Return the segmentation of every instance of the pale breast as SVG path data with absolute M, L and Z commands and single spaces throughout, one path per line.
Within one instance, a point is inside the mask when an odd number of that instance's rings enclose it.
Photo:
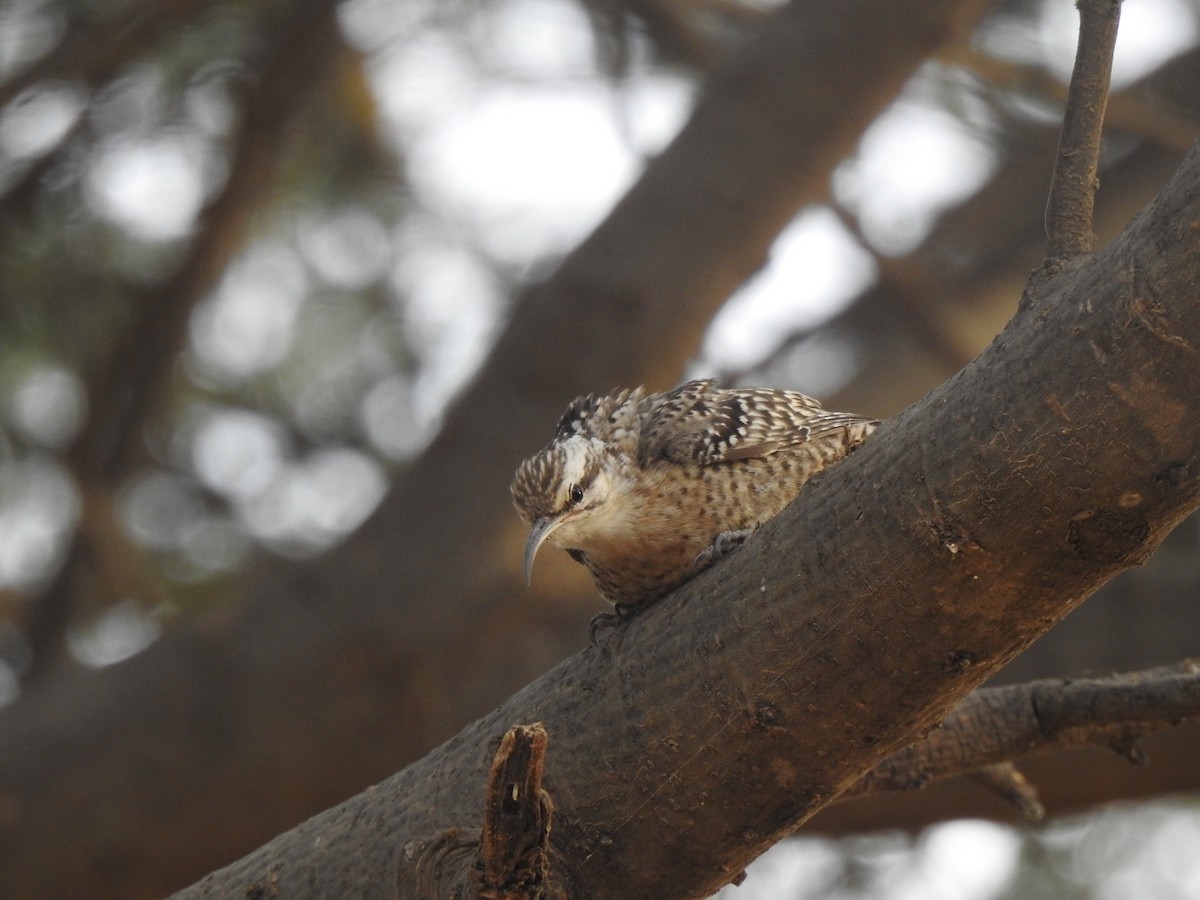
M 698 573 L 697 558 L 724 532 L 754 529 L 777 515 L 794 499 L 805 482 L 841 454 L 828 442 L 816 442 L 758 458 L 711 466 L 683 466 L 669 462 L 649 467 L 641 486 L 637 509 L 630 517 L 631 532 L 589 545 L 581 561 L 588 567 L 599 590 L 610 602 L 633 606 L 647 603 L 667 594 Z

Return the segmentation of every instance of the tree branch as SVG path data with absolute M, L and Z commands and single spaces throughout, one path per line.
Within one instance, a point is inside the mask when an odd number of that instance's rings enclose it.
M 966 697 L 926 739 L 903 749 L 874 768 L 841 796 L 845 798 L 882 791 L 907 790 L 921 787 L 931 781 L 961 775 L 1036 753 L 1088 745 L 1106 746 L 1128 756 L 1137 737 L 1200 717 L 1200 660 L 1187 660 L 1176 665 L 1099 678 L 1040 680 L 1024 684 L 982 689 Z
M 964 697 L 1112 575 L 1144 560 L 1178 521 L 1200 503 L 1200 310 L 1192 288 L 1200 273 L 1194 222 L 1200 219 L 1200 146 L 1153 203 L 1105 252 L 1041 285 L 1038 293 L 973 364 L 880 430 L 847 460 L 812 481 L 797 501 L 734 554 L 634 620 L 605 647 L 569 660 L 432 753 L 372 790 L 312 819 L 178 896 L 239 891 L 279 864 L 282 890 L 381 896 L 379 884 L 398 885 L 400 898 L 421 896 L 407 871 L 410 858 L 439 833 L 478 821 L 477 792 L 486 777 L 489 738 L 514 721 L 543 721 L 555 745 L 544 783 L 555 799 L 555 874 L 568 897 L 700 897 L 723 885 L 746 864 L 885 759 L 926 734 Z
M 1080 16 L 1080 36 L 1068 95 L 1054 177 L 1051 185 L 1046 217 L 1048 241 L 1046 265 L 1052 270 L 1089 253 L 1093 240 L 1092 223 L 1101 133 L 1108 94 L 1112 61 L 1122 0 L 1077 0 Z
M 984 787 L 1002 800 L 1028 822 L 1040 821 L 1045 815 L 1045 807 L 1040 798 L 1037 789 L 1012 762 L 1004 762 L 987 765 L 966 773 L 967 778 Z
M 1098 678 L 1041 680 L 1019 685 L 981 689 L 967 696 L 929 736 L 885 759 L 833 802 L 880 792 L 918 790 L 936 781 L 965 774 L 1002 797 L 1026 819 L 1037 820 L 1045 813 L 1034 788 L 1012 763 L 1033 754 L 1092 745 L 1106 746 L 1140 763 L 1131 750 L 1140 736 L 1200 718 L 1200 660 L 1187 660 L 1176 665 Z M 463 854 L 478 846 L 470 896 L 522 899 L 541 896 L 548 865 L 547 841 L 552 804 L 541 788 L 547 736 L 540 722 L 532 726 L 516 726 L 505 733 L 489 774 L 482 835 L 456 832 L 433 844 L 438 850 L 424 857 L 416 880 L 435 886 L 439 880 L 427 870 L 445 863 L 451 854 Z

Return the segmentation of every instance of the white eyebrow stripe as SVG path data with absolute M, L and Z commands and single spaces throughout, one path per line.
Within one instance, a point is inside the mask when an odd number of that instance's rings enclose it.
M 581 482 L 589 467 L 589 462 L 601 452 L 603 448 L 602 442 L 594 438 L 590 438 L 579 435 L 574 435 L 561 443 L 564 461 L 563 472 L 563 484 L 568 485 Z

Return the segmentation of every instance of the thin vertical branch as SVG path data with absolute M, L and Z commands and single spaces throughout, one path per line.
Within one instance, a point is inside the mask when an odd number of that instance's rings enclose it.
M 1047 248 L 1045 268 L 1052 271 L 1091 252 L 1093 240 L 1092 226 L 1101 133 L 1109 89 L 1112 62 L 1121 6 L 1120 0 L 1077 0 L 1080 16 L 1080 34 L 1046 212 Z

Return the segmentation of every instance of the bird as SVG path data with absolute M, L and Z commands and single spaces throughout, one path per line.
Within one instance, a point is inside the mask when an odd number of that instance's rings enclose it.
M 692 380 L 666 393 L 647 393 L 643 387 L 578 397 L 567 406 L 548 445 L 519 464 L 511 485 L 513 503 L 529 531 L 524 552 L 524 576 L 529 584 L 536 555 L 545 542 L 563 549 L 588 569 L 599 592 L 616 610 L 593 619 L 592 639 L 601 620 L 624 620 L 679 587 L 744 541 L 749 534 L 782 511 L 810 478 L 847 455 L 877 427 L 878 419 L 824 410 L 816 399 L 794 391 L 766 388 L 720 388 L 713 379 Z

